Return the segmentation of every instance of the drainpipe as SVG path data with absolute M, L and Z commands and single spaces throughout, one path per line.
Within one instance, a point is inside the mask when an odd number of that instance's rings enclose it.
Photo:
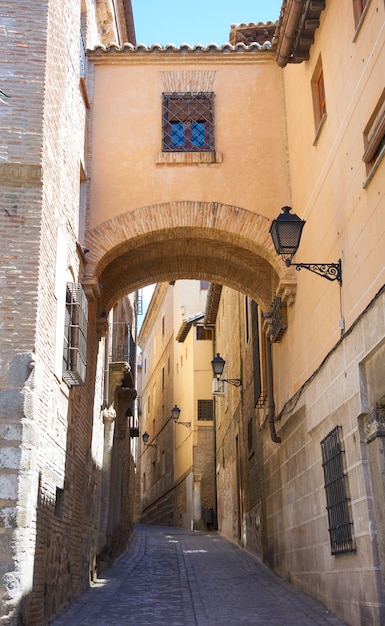
M 277 56 L 277 65 L 282 68 L 286 66 L 290 59 L 293 41 L 295 41 L 299 24 L 303 13 L 303 10 L 308 0 L 292 0 L 291 4 L 286 10 L 288 16 L 284 28 L 283 37 Z
M 104 377 L 103 402 L 102 409 L 108 408 L 109 394 L 109 373 L 110 339 L 110 324 L 108 319 L 108 324 L 107 331 L 105 337 L 105 343 L 104 366 Z
M 267 384 L 268 408 L 268 422 L 270 431 L 270 435 L 273 442 L 277 443 L 281 443 L 281 438 L 276 434 L 275 425 L 275 406 L 273 388 L 272 354 L 271 343 L 268 335 L 265 335 L 265 346 L 266 362 Z

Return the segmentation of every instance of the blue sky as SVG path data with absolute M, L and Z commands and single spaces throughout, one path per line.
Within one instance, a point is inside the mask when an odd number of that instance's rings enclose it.
M 132 0 L 132 4 L 137 43 L 142 43 L 146 45 L 157 43 L 164 45 L 172 43 L 178 46 L 182 43 L 187 43 L 191 45 L 214 43 L 221 45 L 228 41 L 231 24 L 238 24 L 242 23 L 276 21 L 279 16 L 282 0 L 192 0 L 187 1 L 179 0 Z

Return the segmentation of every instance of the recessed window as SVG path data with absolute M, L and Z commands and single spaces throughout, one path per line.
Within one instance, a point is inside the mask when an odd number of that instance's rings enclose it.
M 329 534 L 331 550 L 331 554 L 334 555 L 355 551 L 354 541 L 352 534 L 352 525 L 348 503 L 347 486 L 347 479 L 343 467 L 343 456 L 344 452 L 341 437 L 341 426 L 337 426 L 321 441 L 322 461 L 325 484 L 326 500 L 329 528 Z
M 65 326 L 64 333 L 63 368 L 63 380 L 70 386 L 84 385 L 86 376 L 87 329 L 88 305 L 85 293 L 81 285 L 77 283 L 67 283 L 66 290 Z
M 198 420 L 203 421 L 212 421 L 213 419 L 213 400 L 198 400 Z
M 251 321 L 253 344 L 253 375 L 254 397 L 254 406 L 257 406 L 258 401 L 260 398 L 262 390 L 261 376 L 260 353 L 259 330 L 259 319 L 258 306 L 255 301 L 251 301 Z
M 63 518 L 64 508 L 64 490 L 62 489 L 57 487 L 56 490 L 55 508 L 54 513 L 57 518 L 61 519 Z
M 316 137 L 317 137 L 327 115 L 324 76 L 322 65 L 321 56 L 317 63 L 311 83 L 313 103 L 314 121 L 315 125 Z
M 377 167 L 380 161 L 383 157 L 385 153 L 385 89 L 384 89 L 373 113 L 364 131 L 364 145 L 365 151 L 363 155 L 363 161 L 365 162 L 368 174 Z
M 163 93 L 163 114 L 162 151 L 167 152 L 191 152 L 214 151 L 213 96 L 212 92 L 207 93 L 203 92 L 197 93 L 183 92 L 185 93 Z
M 196 328 L 196 336 L 197 340 L 211 340 L 212 338 L 212 333 L 211 329 L 198 325 Z

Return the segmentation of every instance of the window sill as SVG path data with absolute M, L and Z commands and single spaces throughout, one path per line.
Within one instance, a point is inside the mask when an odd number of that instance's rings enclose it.
M 385 146 L 384 146 L 378 157 L 370 170 L 368 175 L 364 182 L 363 183 L 363 188 L 366 189 L 372 179 L 380 164 L 383 160 L 385 156 Z
M 313 146 L 316 146 L 317 143 L 322 129 L 324 125 L 327 118 L 327 114 L 325 113 L 322 117 L 317 128 L 315 137 L 313 141 Z
M 156 157 L 155 164 L 178 165 L 212 164 L 218 163 L 222 163 L 223 159 L 223 155 L 221 153 L 213 151 L 206 151 L 204 152 L 157 152 Z

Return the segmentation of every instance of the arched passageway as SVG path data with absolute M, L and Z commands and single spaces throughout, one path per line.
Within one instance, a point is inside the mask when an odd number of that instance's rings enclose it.
M 271 222 L 267 218 L 238 207 L 211 202 L 184 201 L 152 205 L 122 214 L 106 221 L 87 233 L 87 252 L 83 283 L 90 298 L 98 301 L 97 310 L 98 317 L 104 317 L 116 301 L 125 294 L 147 284 L 180 279 L 204 279 L 230 287 L 243 292 L 256 300 L 267 311 L 277 291 L 291 304 L 295 295 L 295 281 L 293 269 L 286 267 L 275 253 L 269 232 Z

